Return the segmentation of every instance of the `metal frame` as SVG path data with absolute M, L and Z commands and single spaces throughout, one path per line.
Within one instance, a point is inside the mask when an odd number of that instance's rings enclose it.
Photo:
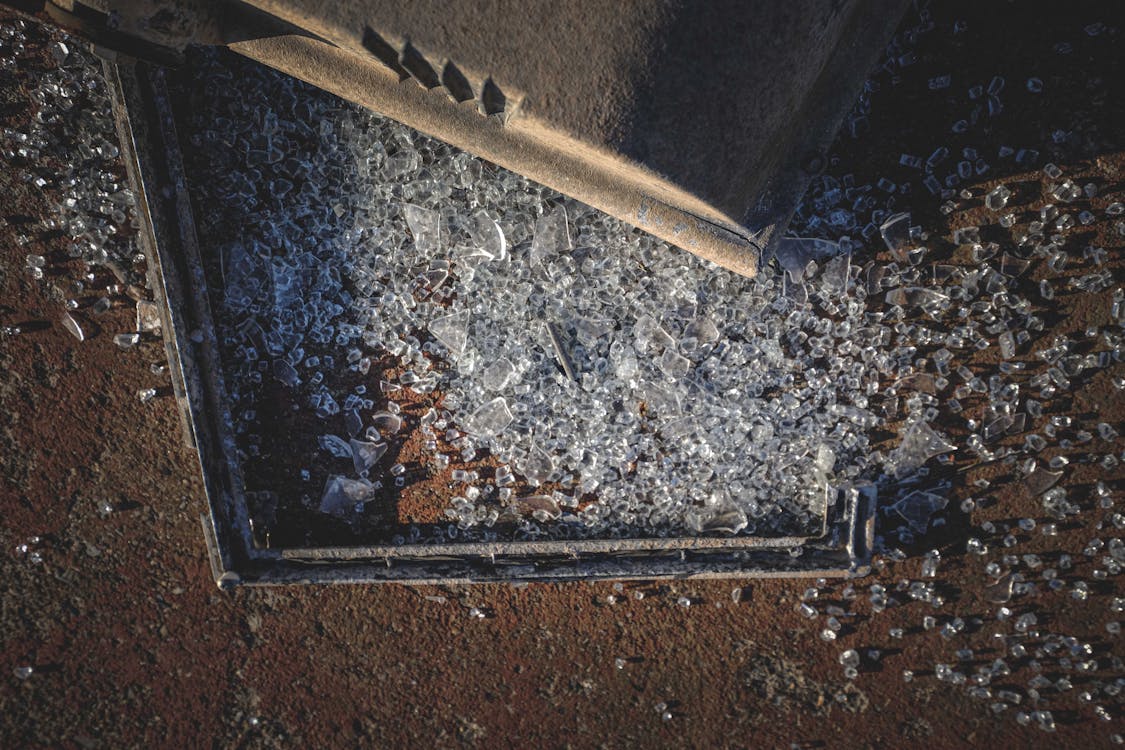
M 137 196 L 143 249 L 147 257 L 151 283 L 161 307 L 164 339 L 187 444 L 198 453 L 209 508 L 201 518 L 214 577 L 220 588 L 243 584 L 398 582 L 423 583 L 596 579 L 638 579 L 703 577 L 854 576 L 866 574 L 873 542 L 875 497 L 874 486 L 849 487 L 829 498 L 822 533 L 814 537 L 719 537 L 358 546 L 311 548 L 263 549 L 255 545 L 236 453 L 219 354 L 172 107 L 165 85 L 167 69 L 101 49 L 127 169 Z M 802 548 L 799 557 L 789 555 L 794 547 Z

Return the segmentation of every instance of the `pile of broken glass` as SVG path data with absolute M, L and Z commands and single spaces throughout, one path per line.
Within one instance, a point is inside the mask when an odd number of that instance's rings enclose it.
M 224 335 L 237 337 L 252 323 L 265 350 L 246 344 L 226 381 L 237 413 L 253 415 L 263 371 L 300 393 L 301 400 L 325 422 L 319 445 L 334 456 L 353 458 L 354 473 L 327 475 L 318 507 L 326 513 L 354 519 L 385 481 L 401 481 L 405 467 L 385 457 L 387 440 L 401 429 L 421 429 L 430 450 L 426 471 L 451 471 L 447 517 L 469 538 L 501 521 L 518 519 L 517 538 L 810 533 L 821 525 L 827 500 L 839 487 L 886 477 L 906 480 L 955 447 L 935 427 L 935 379 L 949 381 L 951 350 L 974 350 L 1000 334 L 1005 359 L 1023 344 L 1035 319 L 1014 295 L 991 307 L 1006 278 L 1025 270 L 1028 262 L 1014 258 L 970 269 L 934 269 L 917 263 L 921 237 L 907 214 L 881 215 L 872 246 L 819 239 L 786 239 L 753 280 L 727 272 L 605 215 L 422 134 L 264 69 L 201 52 L 193 67 L 212 93 L 195 115 L 192 143 L 209 160 L 200 202 L 246 217 L 268 217 L 223 240 L 224 308 L 218 317 Z M 373 357 L 394 356 L 402 375 L 356 392 L 335 393 L 323 383 L 326 366 L 367 372 Z M 394 398 L 400 389 L 442 394 L 440 405 L 406 425 Z M 900 515 L 920 532 L 944 502 L 938 494 L 906 497 Z M 1018 392 L 993 394 L 989 423 L 1013 431 Z M 999 328 L 956 319 L 965 308 L 1012 320 Z M 903 437 L 894 450 L 876 450 L 872 435 L 876 427 L 891 428 Z M 493 474 L 458 468 L 487 452 L 501 463 Z M 943 333 L 908 321 L 953 319 Z M 339 350 L 333 357 L 306 356 L 312 345 Z M 961 374 L 970 393 L 992 386 Z M 932 349 L 936 371 L 917 354 L 922 346 Z M 874 262 L 874 252 L 890 248 L 894 262 Z

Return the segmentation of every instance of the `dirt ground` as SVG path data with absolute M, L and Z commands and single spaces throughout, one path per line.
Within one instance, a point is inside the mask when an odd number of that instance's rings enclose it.
M 846 601 L 844 581 L 822 586 L 817 606 L 838 605 L 846 612 L 838 641 L 821 641 L 824 616 L 808 620 L 795 610 L 810 580 L 668 581 L 655 583 L 456 587 L 352 586 L 217 590 L 210 576 L 199 519 L 206 506 L 196 457 L 184 447 L 169 378 L 149 370 L 164 354 L 156 340 L 122 352 L 111 337 L 133 328 L 133 307 L 123 297 L 103 316 L 83 316 L 88 338 L 80 343 L 61 326 L 61 284 L 78 269 L 67 265 L 63 239 L 30 230 L 50 214 L 50 202 L 14 169 L 0 168 L 0 327 L 19 326 L 21 333 L 0 339 L 0 748 L 232 747 L 729 747 L 798 748 L 1109 747 L 1113 733 L 1125 733 L 1121 702 L 1099 697 L 1113 718 L 1105 722 L 1077 697 L 1082 689 L 1123 677 L 1121 637 L 1106 632 L 1111 600 L 1123 594 L 1121 580 L 1093 578 L 1101 558 L 1081 554 L 1089 541 L 1121 534 L 1089 498 L 1095 480 L 1108 479 L 1120 507 L 1123 472 L 1074 461 L 1065 481 L 1084 513 L 1053 536 L 1021 533 L 1017 554 L 1074 555 L 1063 591 L 1040 590 L 1010 607 L 1037 613 L 1039 628 L 1089 642 L 1100 667 L 1095 675 L 1068 674 L 1077 687 L 1051 698 L 1055 733 L 1016 723 L 1014 706 L 996 717 L 986 701 L 934 678 L 934 663 L 957 663 L 956 649 L 971 648 L 977 664 L 999 657 L 997 607 L 985 594 L 984 561 L 964 551 L 969 533 L 1002 544 L 968 525 L 1049 519 L 1004 466 L 965 467 L 951 493 L 951 509 L 970 496 L 989 500 L 968 519 L 951 518 L 945 529 L 859 582 L 856 601 Z M 1010 113 L 1023 129 L 1024 145 L 1045 143 L 1059 127 L 1082 136 L 1048 154 L 1070 175 L 1097 180 L 1102 188 L 1088 242 L 1105 247 L 1120 280 L 1123 238 L 1103 210 L 1125 181 L 1120 92 L 1098 103 L 1096 95 L 1120 79 L 1121 14 L 1102 3 L 944 3 L 936 23 L 969 20 L 960 45 L 995 39 L 993 56 L 951 55 L 959 90 L 1007 69 L 1010 88 L 1036 74 L 1059 94 Z M 836 156 L 874 174 L 896 162 L 912 137 L 947 129 L 912 107 L 869 122 L 887 137 L 862 150 L 843 142 Z M 1111 379 L 1125 375 L 1119 363 L 1082 380 L 1055 407 L 1087 423 L 1125 424 L 1125 400 Z M 868 586 L 920 579 L 922 551 L 941 548 L 941 610 L 896 593 L 898 604 L 876 614 L 867 600 Z M 1051 332 L 1078 335 L 1089 325 L 1108 325 L 1110 290 L 1098 295 L 1060 294 L 1047 321 Z M 977 220 L 979 199 L 946 217 L 927 194 L 914 218 L 936 237 Z M 0 126 L 16 127 L 30 113 L 17 88 L 0 90 Z M 921 625 L 927 615 L 964 617 L 968 631 L 951 640 Z M 33 280 L 23 267 L 33 249 L 51 259 L 49 283 Z M 848 647 L 865 654 L 858 678 L 846 680 L 837 656 Z M 1032 187 L 1039 178 L 1031 169 L 981 178 L 984 189 L 999 180 Z M 1032 673 L 1028 660 L 1013 659 L 1012 685 L 1025 686 Z M 1082 54 L 1064 59 L 1051 51 L 1056 42 L 1072 41 Z M 1099 19 L 1111 30 L 1093 46 L 1085 27 Z M 1079 579 L 1090 583 L 1090 598 L 1080 602 L 1069 593 Z M 158 388 L 161 396 L 141 404 L 137 390 Z M 1024 196 L 1023 213 L 1038 209 L 1037 196 Z M 16 236 L 31 232 L 32 247 L 17 245 Z M 973 484 L 977 478 L 995 481 L 986 492 Z

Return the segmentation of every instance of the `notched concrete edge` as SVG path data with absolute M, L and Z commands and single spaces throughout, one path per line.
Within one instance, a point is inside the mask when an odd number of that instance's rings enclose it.
M 737 222 L 645 169 L 571 139 L 528 117 L 481 119 L 472 102 L 457 103 L 443 93 L 422 88 L 411 81 L 404 81 L 381 61 L 297 34 L 230 42 L 233 51 L 393 119 L 520 174 L 640 228 L 669 243 L 744 276 L 756 275 L 761 251 Z

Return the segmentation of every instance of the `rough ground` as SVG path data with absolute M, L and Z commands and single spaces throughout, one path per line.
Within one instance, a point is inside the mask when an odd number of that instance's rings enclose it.
M 1106 747 L 1123 721 L 1101 722 L 1089 709 L 1057 710 L 1055 735 L 993 716 L 985 702 L 935 680 L 929 670 L 965 645 L 993 659 L 994 605 L 983 599 L 982 563 L 964 555 L 964 524 L 950 523 L 943 547 L 940 585 L 949 602 L 941 614 L 980 615 L 985 624 L 951 645 L 919 625 L 930 605 L 906 604 L 873 616 L 862 593 L 836 644 L 817 638 L 824 619 L 806 620 L 794 609 L 809 581 L 668 582 L 613 589 L 612 584 L 409 588 L 401 586 L 217 590 L 210 578 L 199 522 L 205 503 L 195 457 L 184 447 L 167 377 L 149 371 L 164 355 L 155 341 L 123 353 L 112 342 L 113 333 L 132 329 L 132 307 L 123 299 L 103 317 L 88 316 L 87 340 L 80 344 L 60 326 L 60 287 L 70 275 L 61 239 L 36 232 L 31 248 L 17 246 L 15 238 L 49 215 L 49 202 L 14 170 L 0 168 L 0 326 L 20 326 L 24 333 L 0 339 L 0 747 L 713 747 L 1006 747 Z M 1038 595 L 1033 603 L 1042 625 L 1095 643 L 1102 662 L 1124 654 L 1119 639 L 1104 633 L 1109 597 L 1123 593 L 1113 578 L 1093 585 L 1092 606 L 1079 605 L 1065 592 Z M 958 3 L 978 35 L 1036 33 L 1049 40 L 1079 37 L 1104 6 L 1084 2 L 1046 15 L 1005 3 L 991 13 Z M 1099 372 L 1073 394 L 1073 412 L 1121 425 L 1125 408 L 1108 372 Z M 1119 123 L 1107 119 L 1101 127 L 1118 130 L 1118 147 L 1058 162 L 1070 174 L 1090 174 L 1119 195 L 1125 174 Z M 1042 516 L 1039 505 L 1002 481 L 972 522 Z M 1106 308 L 1079 294 L 1061 295 L 1052 325 L 1067 333 L 1106 319 Z M 1017 551 L 1069 552 L 1078 558 L 1093 531 L 1088 518 L 1048 539 L 1037 534 Z M 841 649 L 876 646 L 886 654 L 849 684 L 836 660 Z M 985 83 L 1011 56 L 1001 49 L 993 60 L 961 59 L 960 79 Z M 18 89 L 0 89 L 0 119 L 11 128 L 30 115 Z M 920 575 L 917 556 L 862 581 L 887 585 Z M 30 278 L 22 267 L 32 248 L 52 259 L 48 285 Z M 844 154 L 856 164 L 896 161 L 901 146 L 889 138 L 883 153 Z M 979 493 L 971 479 L 1005 476 L 995 468 L 967 473 L 950 504 Z M 1018 48 L 1015 60 L 1051 66 L 1048 45 Z M 940 236 L 973 218 L 928 216 L 926 230 Z M 1104 220 L 1093 228 L 1120 267 L 1121 243 Z M 1074 492 L 1083 498 L 1097 472 L 1082 466 L 1068 475 Z M 1028 111 L 1029 128 L 1049 133 L 1063 114 Z M 161 387 L 163 396 L 141 405 L 137 389 Z M 1105 59 L 1068 62 L 1104 75 Z M 1092 564 L 1082 562 L 1071 576 L 1088 577 Z M 25 542 L 43 562 L 14 551 Z M 909 631 L 901 641 L 886 635 L 895 626 Z M 916 670 L 915 681 L 903 683 L 902 669 Z M 896 123 L 872 122 L 894 134 Z

